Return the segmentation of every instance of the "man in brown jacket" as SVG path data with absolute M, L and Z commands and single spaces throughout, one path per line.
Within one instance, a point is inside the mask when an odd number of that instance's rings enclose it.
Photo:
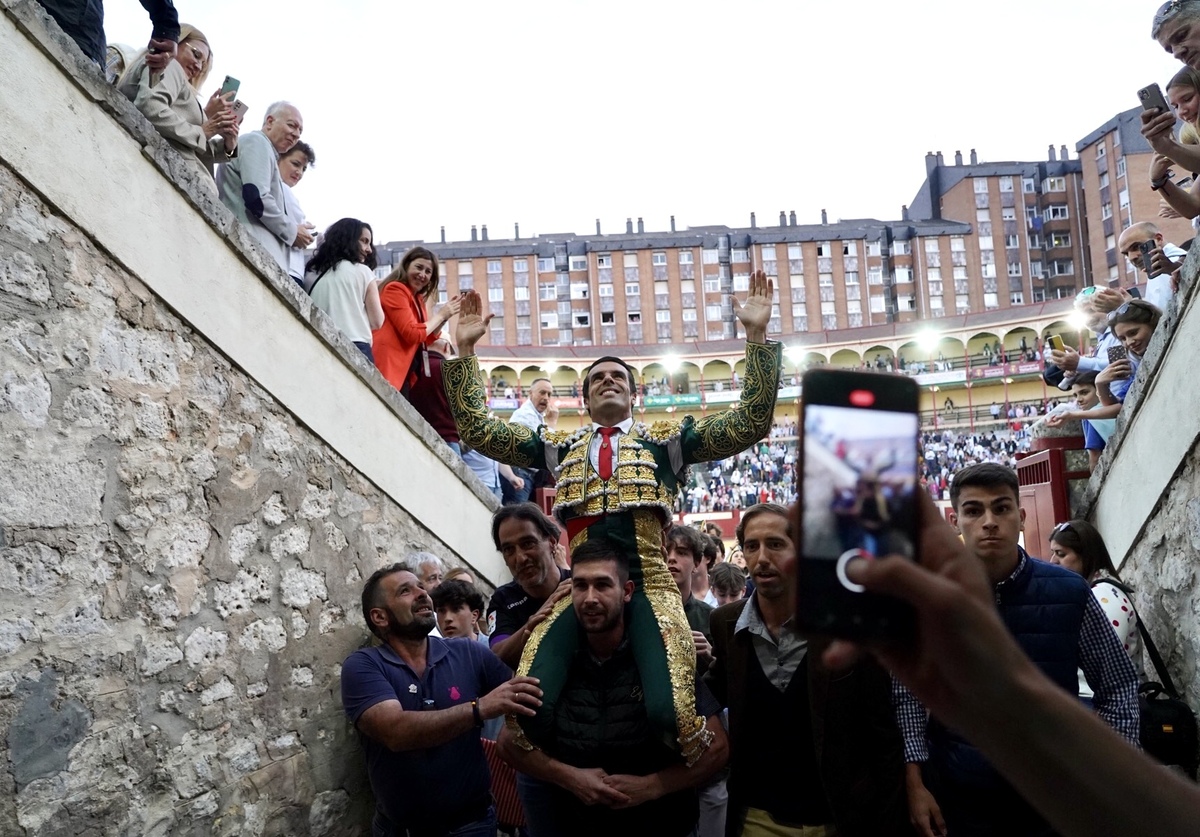
M 832 673 L 819 662 L 824 646 L 808 642 L 793 629 L 796 559 L 788 510 L 776 504 L 758 504 L 744 511 L 736 534 L 756 589 L 750 597 L 714 609 L 710 620 L 715 661 L 704 679 L 714 694 L 729 710 L 730 766 L 727 835 L 790 834 L 817 837 L 824 835 L 875 837 L 912 834 L 905 797 L 903 745 L 890 704 L 890 676 L 872 660 L 866 658 L 847 671 Z

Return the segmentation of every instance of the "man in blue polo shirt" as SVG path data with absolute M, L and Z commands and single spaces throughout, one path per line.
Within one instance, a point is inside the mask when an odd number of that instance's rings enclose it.
M 376 804 L 372 835 L 379 837 L 492 837 L 497 829 L 490 791 L 490 777 L 478 732 L 486 721 L 509 713 L 533 715 L 542 695 L 534 678 L 517 677 L 488 649 L 469 639 L 444 639 L 428 636 L 436 623 L 432 601 L 411 569 L 403 563 L 377 570 L 365 583 L 362 595 L 363 619 L 382 644 L 354 651 L 342 666 L 342 698 L 345 712 L 360 734 Z

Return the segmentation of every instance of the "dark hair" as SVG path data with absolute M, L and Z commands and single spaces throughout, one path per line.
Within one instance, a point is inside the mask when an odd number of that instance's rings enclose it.
M 400 281 L 407 285 L 407 272 L 410 265 L 417 259 L 425 259 L 431 262 L 431 276 L 430 281 L 422 295 L 423 300 L 427 301 L 436 296 L 439 290 L 440 280 L 440 272 L 439 261 L 433 252 L 422 246 L 415 246 L 406 252 L 400 263 L 380 284 L 381 289 L 394 281 Z
M 1086 520 L 1074 519 L 1058 525 L 1052 530 L 1049 541 L 1073 551 L 1080 557 L 1082 564 L 1082 575 L 1089 582 L 1096 573 L 1102 571 L 1116 580 L 1120 580 L 1102 537 L 1096 528 Z
M 344 218 L 337 221 L 325 231 L 322 242 L 314 255 L 306 265 L 306 272 L 314 272 L 318 279 L 342 261 L 349 261 L 353 264 L 364 264 L 373 270 L 376 264 L 374 247 L 368 260 L 362 259 L 358 241 L 364 228 L 373 233 L 369 224 L 354 218 Z
M 465 603 L 469 609 L 483 613 L 485 606 L 483 596 L 474 585 L 466 581 L 456 579 L 448 581 L 444 581 L 435 588 L 430 594 L 435 610 L 445 607 L 457 609 Z
M 709 575 L 710 587 L 732 594 L 745 589 L 747 578 L 745 570 L 732 563 L 723 562 L 713 567 Z
M 1093 371 L 1083 371 L 1078 373 L 1069 381 L 1073 385 L 1089 385 L 1094 386 L 1098 373 Z
M 717 539 L 713 536 L 705 532 L 700 532 L 703 551 L 703 556 L 708 569 L 711 569 L 718 557 L 718 552 Z
M 499 528 L 504 521 L 511 519 L 523 520 L 534 524 L 544 539 L 557 541 L 561 531 L 556 523 L 543 512 L 539 506 L 530 502 L 509 505 L 503 506 L 495 512 L 492 522 L 492 534 L 494 545 L 498 552 L 501 548 L 499 537 Z
M 725 546 L 723 540 L 723 533 L 719 525 L 710 521 L 704 524 L 702 531 L 712 538 L 714 544 L 720 556 L 724 557 L 725 551 Z
M 996 463 L 985 462 L 967 466 L 954 474 L 950 487 L 950 498 L 953 509 L 957 512 L 959 496 L 963 488 L 974 487 L 991 489 L 998 488 L 1008 488 L 1019 503 L 1020 494 L 1019 481 L 1015 470 L 1007 466 Z
M 787 536 L 794 539 L 791 515 L 785 507 L 777 503 L 767 502 L 753 505 L 743 511 L 736 530 L 736 536 L 739 546 L 744 549 L 744 534 L 747 523 L 754 517 L 764 513 L 771 513 L 784 517 L 787 522 Z
M 629 580 L 630 572 L 629 560 L 617 543 L 606 536 L 590 537 L 571 553 L 571 563 L 573 568 L 589 563 L 611 561 L 616 564 L 618 579 L 622 585 Z
M 379 585 L 382 579 L 390 575 L 401 572 L 413 572 L 411 567 L 407 563 L 398 562 L 389 566 L 378 569 L 368 578 L 364 585 L 361 596 L 362 611 L 365 623 L 374 636 L 383 638 L 370 618 L 370 612 L 373 608 L 383 606 L 378 590 Z
M 1143 299 L 1131 299 L 1109 313 L 1107 320 L 1109 329 L 1115 334 L 1115 326 L 1124 323 L 1149 323 L 1152 329 L 1157 327 L 1163 312 L 1155 305 Z
M 618 364 L 625 369 L 627 379 L 630 389 L 631 395 L 636 394 L 635 372 L 625 361 L 618 357 L 614 356 L 603 356 L 592 362 L 583 372 L 582 398 L 586 402 L 589 397 L 590 373 L 596 366 L 602 363 L 609 362 Z
M 297 152 L 303 153 L 307 160 L 307 165 L 311 167 L 315 167 L 315 153 L 311 145 L 303 141 L 298 141 L 293 146 L 280 156 L 281 159 L 289 156 Z
M 668 529 L 664 538 L 664 543 L 673 544 L 685 548 L 691 552 L 694 563 L 698 564 L 704 558 L 704 544 L 702 540 L 705 536 L 695 528 L 681 524 L 675 524 Z

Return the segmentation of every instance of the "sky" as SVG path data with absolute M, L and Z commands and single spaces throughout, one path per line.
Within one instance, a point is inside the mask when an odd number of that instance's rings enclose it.
M 1158 0 L 1043 0 L 816 3 L 744 0 L 741 4 L 655 0 L 461 2 L 197 0 L 175 0 L 181 19 L 205 31 L 216 59 L 203 94 L 216 90 L 227 73 L 241 80 L 240 98 L 250 107 L 245 129 L 256 128 L 268 103 L 285 98 L 302 109 L 304 134 L 319 159 L 295 192 L 308 218 L 322 228 L 347 215 L 372 223 L 377 241 L 412 240 L 469 240 L 471 225 L 487 225 L 492 239 L 550 233 L 624 230 L 626 218 L 644 218 L 647 230 L 710 225 L 746 226 L 753 210 L 760 225 L 777 223 L 779 211 L 796 211 L 800 224 L 854 217 L 897 220 L 924 180 L 924 153 L 977 149 L 980 161 L 1045 160 L 1048 145 L 1069 147 L 1119 112 L 1137 104 L 1136 90 L 1156 80 L 1162 87 L 1179 66 L 1147 34 Z M 110 42 L 145 43 L 149 19 L 135 0 L 107 0 L 105 29 Z

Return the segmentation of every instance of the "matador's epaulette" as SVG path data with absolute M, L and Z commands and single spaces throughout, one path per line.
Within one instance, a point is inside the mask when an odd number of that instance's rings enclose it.
M 683 425 L 683 421 L 663 420 L 658 420 L 649 425 L 641 424 L 638 428 L 638 434 L 649 441 L 660 444 L 665 444 L 680 437 Z
M 568 443 L 575 434 L 573 431 L 562 431 L 543 428 L 542 433 L 543 441 L 556 447 L 560 447 Z

